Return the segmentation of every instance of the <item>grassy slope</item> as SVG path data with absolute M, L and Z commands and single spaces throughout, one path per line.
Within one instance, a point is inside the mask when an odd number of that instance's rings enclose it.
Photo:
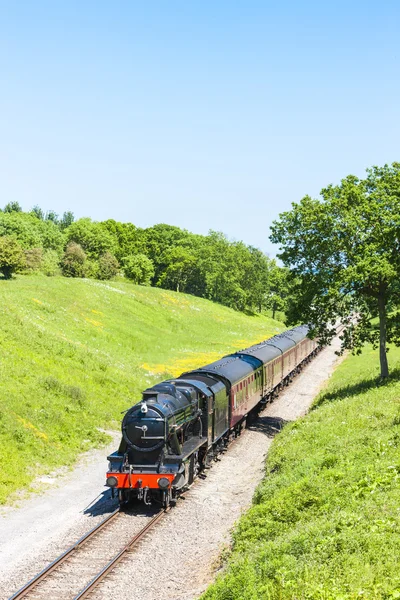
M 188 295 L 114 282 L 109 284 L 88 280 L 75 280 L 21 276 L 12 281 L 0 281 L 0 302 L 2 307 L 0 325 L 0 503 L 4 503 L 18 488 L 27 488 L 36 476 L 58 466 L 72 463 L 79 452 L 104 442 L 108 437 L 97 428 L 119 427 L 122 412 L 139 399 L 139 392 L 155 382 L 188 369 L 203 365 L 224 354 L 274 334 L 284 326 L 266 317 L 249 317 L 224 307 Z
M 327 388 L 316 401 L 315 410 L 301 420 L 286 426 L 276 439 L 267 460 L 266 477 L 255 494 L 254 505 L 240 521 L 235 533 L 235 545 L 225 573 L 202 597 L 207 600 L 312 599 L 400 598 L 400 453 L 400 350 L 391 348 L 390 355 L 393 379 L 385 385 L 377 385 L 378 365 L 378 351 L 368 350 L 359 357 L 349 357 L 338 367 Z

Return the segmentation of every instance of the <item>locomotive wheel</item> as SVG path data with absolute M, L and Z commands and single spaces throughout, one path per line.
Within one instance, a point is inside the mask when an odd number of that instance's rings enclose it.
M 128 503 L 129 499 L 129 496 L 126 490 L 120 489 L 119 491 L 118 489 L 118 494 L 119 504 L 122 505 Z
M 165 490 L 161 492 L 162 497 L 161 498 L 162 505 L 164 509 L 167 509 L 169 506 L 171 502 L 171 490 Z

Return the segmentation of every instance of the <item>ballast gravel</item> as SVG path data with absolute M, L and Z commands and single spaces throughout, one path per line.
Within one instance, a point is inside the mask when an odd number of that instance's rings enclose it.
M 220 566 L 220 554 L 229 546 L 231 529 L 242 513 L 250 506 L 254 490 L 262 478 L 265 456 L 282 422 L 294 420 L 306 413 L 315 397 L 340 360 L 335 353 L 341 342 L 336 338 L 330 347 L 323 350 L 265 410 L 258 421 L 244 432 L 207 474 L 206 479 L 200 479 L 185 496 L 143 540 L 136 551 L 129 554 L 90 596 L 97 600 L 195 600 L 213 580 Z M 0 599 L 7 598 L 45 566 L 113 510 L 117 506 L 104 486 L 107 449 L 86 454 L 74 471 L 58 481 L 55 488 L 38 497 L 24 501 L 19 508 L 6 509 L 0 512 Z

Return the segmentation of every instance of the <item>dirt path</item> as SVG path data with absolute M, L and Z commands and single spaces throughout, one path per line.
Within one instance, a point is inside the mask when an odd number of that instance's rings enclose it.
M 235 522 L 250 505 L 254 490 L 262 477 L 265 456 L 282 421 L 294 420 L 306 413 L 313 399 L 332 372 L 338 360 L 334 352 L 339 346 L 338 340 L 318 355 L 273 404 L 268 406 L 255 426 L 245 432 L 219 463 L 212 468 L 207 478 L 194 486 L 177 506 L 142 544 L 139 552 L 129 555 L 91 597 L 100 600 L 132 598 L 133 591 L 136 600 L 191 600 L 198 597 L 213 579 L 221 551 L 230 541 L 230 531 Z M 60 482 L 57 488 L 25 502 L 19 509 L 6 509 L 0 517 L 0 598 L 6 598 L 115 507 L 108 490 L 103 487 L 107 451 L 103 449 L 86 456 L 77 468 Z

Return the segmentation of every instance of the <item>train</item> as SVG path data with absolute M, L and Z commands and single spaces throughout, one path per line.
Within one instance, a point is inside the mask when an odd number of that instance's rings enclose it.
M 227 447 L 230 441 L 239 435 L 248 420 L 259 413 L 283 386 L 287 385 L 300 370 L 320 349 L 318 342 L 308 337 L 309 328 L 305 324 L 286 331 L 243 350 L 227 355 L 208 365 L 184 373 L 177 378 L 166 380 L 145 390 L 140 401 L 127 410 L 122 421 L 122 437 L 118 450 L 110 455 L 106 483 L 122 505 L 136 499 L 147 505 L 158 504 L 165 508 L 176 503 L 177 497 L 190 486 L 199 474 L 210 466 Z

